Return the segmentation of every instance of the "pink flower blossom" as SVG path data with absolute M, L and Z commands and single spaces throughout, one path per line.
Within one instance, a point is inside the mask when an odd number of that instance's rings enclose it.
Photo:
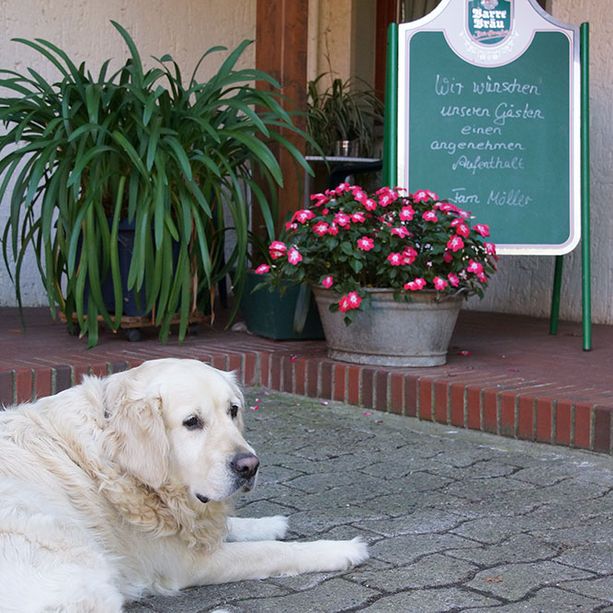
M 411 281 L 407 283 L 402 287 L 407 290 L 414 291 L 418 291 L 424 288 L 427 284 L 424 278 L 416 278 Z
M 443 255 L 443 261 L 446 263 L 450 263 L 453 261 L 453 257 L 451 253 L 447 250 L 446 249 Z
M 433 280 L 433 284 L 435 288 L 437 291 L 441 291 L 445 289 L 448 285 L 448 281 L 439 276 L 435 276 Z
M 338 234 L 339 230 L 338 231 L 338 227 L 334 222 L 329 226 L 328 230 L 328 234 L 332 236 L 336 236 Z
M 415 212 L 412 206 L 408 205 L 403 207 L 402 208 L 399 213 L 399 219 L 402 221 L 410 221 L 413 219 Z
M 482 264 L 471 259 L 470 258 L 467 268 L 466 267 L 467 272 L 469 272 L 478 275 L 482 273 L 484 269 Z
M 298 227 L 299 226 L 295 223 L 290 222 L 286 222 L 285 226 L 285 230 L 289 232 L 291 231 L 295 231 Z
M 438 195 L 430 190 L 419 190 L 413 194 L 413 199 L 417 202 L 426 202 L 431 199 L 438 200 Z
M 490 235 L 490 231 L 489 227 L 485 224 L 484 224 L 479 223 L 475 224 L 474 229 L 477 233 L 484 237 L 488 237 Z
M 476 275 L 479 281 L 484 284 L 487 283 L 488 280 L 486 275 L 484 272 L 480 272 L 476 274 Z
M 340 184 L 333 190 L 333 193 L 337 196 L 339 196 L 346 192 L 352 190 L 352 186 L 348 183 L 344 182 Z
M 299 264 L 302 260 L 302 256 L 298 250 L 294 247 L 293 247 L 291 248 L 290 248 L 287 254 L 287 258 L 289 263 L 295 266 Z
M 314 207 L 318 207 L 329 202 L 330 198 L 325 194 L 321 193 L 316 193 L 318 194 L 312 194 L 310 198 L 314 203 Z
M 283 257 L 287 252 L 287 247 L 284 242 L 278 241 L 272 241 L 269 246 L 269 254 L 272 259 L 277 259 Z
M 432 222 L 436 222 L 438 221 L 438 217 L 435 211 L 431 210 L 429 210 L 424 212 L 422 216 L 425 221 Z
M 485 242 L 484 244 L 486 251 L 487 254 L 496 256 L 496 247 L 494 243 L 489 242 Z
M 356 211 L 358 212 L 354 212 L 351 216 L 351 221 L 354 223 L 363 223 L 366 221 L 366 217 L 364 213 L 360 211 Z
M 329 289 L 334 284 L 334 280 L 332 276 L 328 275 L 321 280 L 321 284 L 324 288 Z
M 312 227 L 313 231 L 317 236 L 321 237 L 327 234 L 329 229 L 329 225 L 325 222 L 322 221 L 318 222 Z
M 339 310 L 342 312 L 346 312 L 354 309 L 358 309 L 361 303 L 362 299 L 355 290 L 340 298 L 339 305 Z
M 451 236 L 446 245 L 449 250 L 456 252 L 464 248 L 464 242 L 461 237 L 457 235 Z
M 464 223 L 459 223 L 455 229 L 456 233 L 460 236 L 465 237 L 463 238 L 468 238 L 470 234 L 470 228 Z
M 460 279 L 459 279 L 458 275 L 452 272 L 447 275 L 449 282 L 452 287 L 458 287 L 460 283 Z
M 380 188 L 374 193 L 379 196 L 386 195 L 390 195 L 394 198 L 398 197 L 397 188 L 391 188 L 387 186 L 384 186 Z
M 385 207 L 391 204 L 397 200 L 399 196 L 397 192 L 392 189 L 388 187 L 384 187 L 377 190 L 376 194 L 379 198 L 379 206 Z
M 292 217 L 292 221 L 297 223 L 303 224 L 315 217 L 315 214 L 311 210 L 307 209 L 303 209 L 295 212 Z
M 377 204 L 375 200 L 370 198 L 367 198 L 364 202 L 362 202 L 363 206 L 369 211 L 373 211 L 377 209 Z
M 414 248 L 409 246 L 404 249 L 402 253 L 403 265 L 411 265 L 416 260 L 418 253 Z
M 372 238 L 368 237 L 363 237 L 357 240 L 357 248 L 363 251 L 369 251 L 374 248 L 374 241 Z
M 399 266 L 404 264 L 403 259 L 404 259 L 401 253 L 395 252 L 391 252 L 387 257 L 387 261 L 393 266 Z
M 261 264 L 256 268 L 254 272 L 259 275 L 265 274 L 269 272 L 271 267 L 267 264 Z
M 400 227 L 395 227 L 391 229 L 391 234 L 397 236 L 401 238 L 405 238 L 410 236 L 411 235 L 407 228 L 404 226 L 398 226 Z
M 435 204 L 435 207 L 443 212 L 447 213 L 451 212 L 460 213 L 461 209 L 454 204 L 449 202 L 439 202 Z M 452 224 L 453 226 L 453 221 Z
M 352 189 L 352 193 L 355 200 L 360 203 L 363 204 L 368 200 L 368 196 L 366 192 L 364 192 L 361 188 L 357 187 L 353 187 Z
M 345 228 L 349 227 L 351 222 L 351 218 L 347 215 L 343 213 L 337 213 L 334 218 L 334 222 L 339 226 Z

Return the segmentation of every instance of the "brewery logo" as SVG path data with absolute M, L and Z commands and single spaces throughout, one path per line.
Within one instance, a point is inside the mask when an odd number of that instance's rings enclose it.
M 480 44 L 488 45 L 492 45 L 500 43 L 509 35 L 511 28 L 512 13 L 511 6 L 512 0 L 467 0 L 467 5 L 468 31 L 472 39 Z

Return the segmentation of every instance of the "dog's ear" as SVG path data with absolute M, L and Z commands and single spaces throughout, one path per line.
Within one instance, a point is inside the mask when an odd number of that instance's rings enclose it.
M 142 385 L 129 371 L 107 378 L 104 399 L 107 422 L 103 446 L 107 455 L 119 464 L 121 468 L 156 490 L 167 479 L 169 458 L 169 444 L 161 409 L 161 397 L 142 389 Z

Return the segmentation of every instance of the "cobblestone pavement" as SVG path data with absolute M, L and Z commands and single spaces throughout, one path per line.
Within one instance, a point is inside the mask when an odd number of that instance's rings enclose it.
M 290 538 L 302 539 L 363 537 L 370 545 L 371 558 L 361 566 L 342 573 L 315 574 L 189 589 L 173 597 L 152 597 L 127 607 L 133 613 L 162 612 L 191 613 L 220 610 L 231 612 L 406 612 L 477 611 L 516 612 L 613 611 L 613 459 L 587 452 L 521 442 L 337 404 L 252 389 L 248 396 L 247 431 L 263 462 L 258 488 L 239 500 L 239 515 L 256 517 L 274 514 L 290 515 Z

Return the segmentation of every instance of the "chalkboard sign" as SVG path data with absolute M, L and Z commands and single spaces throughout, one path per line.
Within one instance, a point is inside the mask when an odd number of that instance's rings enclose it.
M 398 183 L 413 191 L 429 188 L 475 214 L 479 221 L 489 224 L 500 253 L 564 254 L 574 249 L 580 238 L 580 72 L 578 29 L 558 23 L 530 0 L 446 0 L 425 19 L 399 26 L 398 121 Z

